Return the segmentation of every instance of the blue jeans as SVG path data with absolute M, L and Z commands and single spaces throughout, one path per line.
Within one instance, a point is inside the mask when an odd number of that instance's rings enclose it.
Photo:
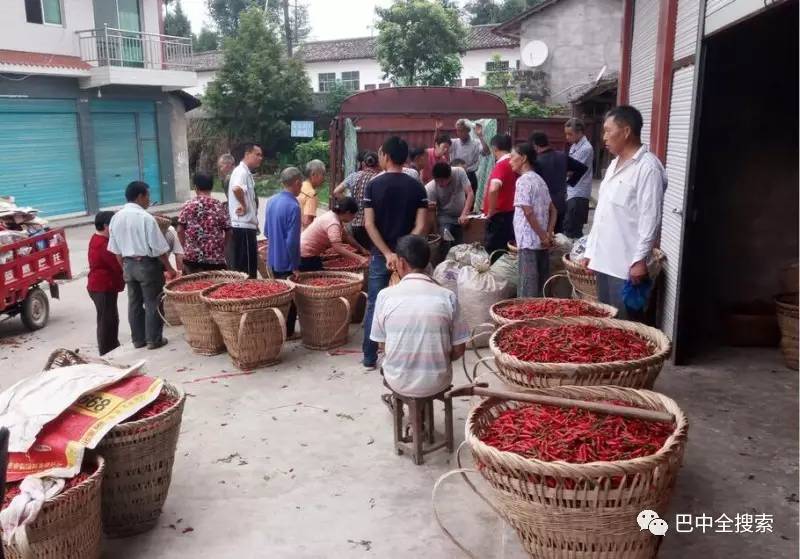
M 388 286 L 391 277 L 391 273 L 386 266 L 386 261 L 383 255 L 372 255 L 370 260 L 368 282 L 368 298 L 364 322 L 364 337 L 362 346 L 363 356 L 363 363 L 368 366 L 373 366 L 377 364 L 378 354 L 378 343 L 371 340 L 370 337 L 376 300 L 379 292 Z

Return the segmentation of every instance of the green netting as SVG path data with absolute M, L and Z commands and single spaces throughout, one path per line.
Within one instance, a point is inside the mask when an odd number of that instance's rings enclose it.
M 348 176 L 356 170 L 358 153 L 357 136 L 357 130 L 351 119 L 345 119 L 344 134 L 344 151 L 343 155 L 344 177 Z
M 495 164 L 494 158 L 490 151 L 489 155 L 481 156 L 477 172 L 478 182 L 478 187 L 475 199 L 474 212 L 481 212 L 486 182 Z M 487 143 L 497 134 L 497 120 L 493 119 L 479 119 L 475 123 L 482 124 L 484 137 Z M 473 130 L 472 137 L 474 141 L 478 141 Z

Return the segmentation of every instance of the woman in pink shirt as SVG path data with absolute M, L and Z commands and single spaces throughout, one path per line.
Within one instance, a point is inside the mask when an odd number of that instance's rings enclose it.
M 444 162 L 449 163 L 450 159 L 450 149 L 452 144 L 452 140 L 448 134 L 440 134 L 435 137 L 434 147 L 426 149 L 427 161 L 425 166 L 421 172 L 421 182 L 424 185 L 433 180 L 432 171 L 435 164 L 439 162 Z
M 358 211 L 358 204 L 354 198 L 346 197 L 334 203 L 331 210 L 314 220 L 301 234 L 300 249 L 301 254 L 300 271 L 305 272 L 323 270 L 322 253 L 332 248 L 343 257 L 355 259 L 366 265 L 367 259 L 359 255 L 368 256 L 369 252 L 353 238 L 344 226 L 355 218 Z

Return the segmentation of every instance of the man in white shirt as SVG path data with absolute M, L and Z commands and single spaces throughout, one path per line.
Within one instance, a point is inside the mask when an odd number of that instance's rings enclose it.
M 594 153 L 594 149 L 585 134 L 585 124 L 579 118 L 571 118 L 565 124 L 565 138 L 570 145 L 569 152 L 569 157 L 583 164 L 586 168 L 585 173 L 572 185 L 567 183 L 567 192 L 566 213 L 564 223 L 564 234 L 573 239 L 583 238 L 583 229 L 588 220 L 589 204 L 592 193 L 592 188 Z
M 476 124 L 474 130 L 478 141 L 471 139 L 471 129 L 466 119 L 459 119 L 456 123 L 456 127 L 457 137 L 451 141 L 450 156 L 451 160 L 462 159 L 465 163 L 464 167 L 475 195 L 478 185 L 477 172 L 479 165 L 481 156 L 488 156 L 490 153 L 490 149 L 485 140 L 481 124 Z
M 631 106 L 619 106 L 608 112 L 604 125 L 604 140 L 609 151 L 616 156 L 607 170 L 599 192 L 599 199 L 583 262 L 587 266 L 597 274 L 598 297 L 603 302 L 619 308 L 619 318 L 627 318 L 628 314 L 623 301 L 622 290 L 627 280 L 636 285 L 648 278 L 647 260 L 653 250 L 659 234 L 663 198 L 666 185 L 666 173 L 660 161 L 642 145 L 640 137 L 643 121 L 640 112 Z
M 242 146 L 243 150 L 243 157 L 239 164 L 231 173 L 228 196 L 232 235 L 233 269 L 247 274 L 252 278 L 257 278 L 257 244 L 258 224 L 255 185 L 252 172 L 260 167 L 263 159 L 263 153 L 261 147 L 256 144 L 247 143 Z
M 385 355 L 382 366 L 385 381 L 393 391 L 405 396 L 422 398 L 438 394 L 452 385 L 452 362 L 463 356 L 469 336 L 469 329 L 461 316 L 455 293 L 435 283 L 424 271 L 430 259 L 430 248 L 423 236 L 407 235 L 399 239 L 396 246 L 397 272 L 401 279 L 400 284 L 384 289 L 378 294 L 370 338 L 384 347 Z
M 138 349 L 147 345 L 148 349 L 156 349 L 165 346 L 167 341 L 163 336 L 163 323 L 158 310 L 160 297 L 164 283 L 164 271 L 174 278 L 175 272 L 169 261 L 170 248 L 154 217 L 145 210 L 150 206 L 149 186 L 145 183 L 135 180 L 127 186 L 125 194 L 128 203 L 114 215 L 109 225 L 110 234 L 108 250 L 116 255 L 122 266 L 128 291 L 129 317 L 133 345 Z

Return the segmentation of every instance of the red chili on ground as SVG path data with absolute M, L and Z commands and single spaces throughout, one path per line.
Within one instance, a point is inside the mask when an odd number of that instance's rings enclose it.
M 179 284 L 172 290 L 178 292 L 190 292 L 201 291 L 216 284 L 216 282 L 209 280 L 198 280 L 194 281 L 191 281 Z
M 642 337 L 628 330 L 585 325 L 572 325 L 556 327 L 539 327 L 520 324 L 507 327 L 498 337 L 496 342 L 499 350 L 523 361 L 546 363 L 599 363 L 636 360 L 652 355 L 654 351 L 650 343 Z
M 286 284 L 275 281 L 255 280 L 247 280 L 245 281 L 229 283 L 213 291 L 208 297 L 212 299 L 245 299 L 276 295 L 290 290 Z
M 564 461 L 569 463 L 580 464 L 597 461 L 619 461 L 651 455 L 661 449 L 675 428 L 674 424 L 654 422 L 596 413 L 587 410 L 532 404 L 504 411 L 488 425 L 487 429 L 480 437 L 481 441 L 497 449 L 544 461 Z M 613 401 L 609 403 L 631 407 L 627 402 Z
M 578 316 L 599 317 L 608 317 L 608 313 L 599 308 L 580 300 L 560 299 L 542 299 L 538 300 L 520 301 L 496 307 L 495 311 L 499 316 L 511 320 L 517 320 L 547 317 L 574 317 Z
M 343 285 L 349 283 L 349 280 L 341 278 L 311 278 L 300 281 L 302 284 L 310 286 L 323 287 L 327 287 L 339 285 Z

